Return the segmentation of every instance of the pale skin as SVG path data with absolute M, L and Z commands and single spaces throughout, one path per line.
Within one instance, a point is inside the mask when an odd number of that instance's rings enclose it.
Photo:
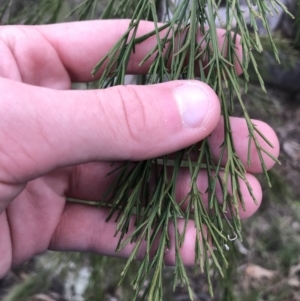
M 29 27 L 24 26 L 0 27 L 0 89 L 1 93 L 0 110 L 0 267 L 0 277 L 4 277 L 11 267 L 19 264 L 49 249 L 61 251 L 65 250 L 90 251 L 113 256 L 118 239 L 113 237 L 115 230 L 115 221 L 105 222 L 107 210 L 66 202 L 67 197 L 98 201 L 114 179 L 106 176 L 111 169 L 111 161 L 148 159 L 170 153 L 198 142 L 210 135 L 210 143 L 214 156 L 218 158 L 223 132 L 218 98 L 210 88 L 203 83 L 178 81 L 150 86 L 125 86 L 93 91 L 71 91 L 71 82 L 86 82 L 92 79 L 90 73 L 96 63 L 111 47 L 126 29 L 129 21 L 116 21 L 74 23 Z M 257 154 L 253 148 L 252 163 L 250 167 L 246 165 L 248 135 L 245 120 L 233 117 L 231 122 L 237 151 L 244 163 L 248 172 L 248 179 L 259 202 L 262 198 L 261 188 L 252 173 L 260 173 L 261 169 Z M 200 113 L 187 123 L 183 122 L 187 111 L 179 109 L 174 96 L 186 84 L 199 90 L 198 97 L 209 101 L 209 109 Z M 150 40 L 138 46 L 130 61 L 128 74 L 146 73 L 149 63 L 139 68 L 138 63 L 154 44 L 155 40 Z M 193 263 L 195 229 L 191 223 L 188 227 L 185 241 L 181 253 L 184 263 L 188 265 Z M 279 143 L 274 131 L 264 122 L 254 121 L 258 128 L 273 144 L 273 149 L 261 141 L 262 145 L 277 158 L 279 151 Z M 182 168 L 177 186 L 178 201 L 188 191 L 189 177 L 186 170 Z M 243 191 L 247 210 L 239 212 L 244 219 L 250 216 L 258 209 L 244 186 Z M 204 173 L 200 173 L 198 179 L 199 190 L 205 194 L 207 180 Z M 139 34 L 145 33 L 154 28 L 152 23 L 142 23 Z M 166 264 L 174 263 L 173 247 L 165 255 Z M 118 256 L 129 257 L 133 246 L 129 244 Z M 271 168 L 275 163 L 265 155 L 266 167 Z M 201 108 L 202 104 L 195 101 L 195 106 Z M 192 92 L 186 92 L 187 96 L 193 98 Z M 236 52 L 241 56 L 239 45 Z M 222 31 L 219 35 L 222 46 Z M 237 72 L 241 72 L 237 64 Z

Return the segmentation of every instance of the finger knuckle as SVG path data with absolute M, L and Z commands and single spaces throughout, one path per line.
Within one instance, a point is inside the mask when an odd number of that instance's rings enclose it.
M 147 135 L 149 129 L 147 119 L 147 113 L 145 101 L 140 93 L 138 93 L 136 89 L 132 86 L 121 86 L 116 89 L 118 94 L 121 107 L 122 117 L 124 121 L 124 128 L 127 134 L 131 140 L 138 143 L 142 143 Z

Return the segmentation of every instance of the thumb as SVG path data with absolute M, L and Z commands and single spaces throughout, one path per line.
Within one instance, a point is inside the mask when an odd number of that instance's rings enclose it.
M 173 152 L 195 143 L 209 135 L 218 123 L 220 116 L 220 107 L 218 98 L 211 88 L 205 84 L 198 81 L 175 81 L 156 85 L 144 86 L 120 86 L 101 90 L 79 91 L 59 91 L 26 85 L 1 78 L 0 87 L 2 93 L 1 112 L 5 112 L 0 120 L 0 140 L 5 141 L 0 150 L 0 180 L 7 183 L 26 182 L 57 168 L 94 161 L 109 160 L 141 160 Z
M 97 152 L 97 159 L 104 160 L 141 160 L 151 158 L 170 153 L 188 146 L 201 140 L 212 132 L 220 118 L 220 107 L 218 98 L 210 87 L 203 83 L 195 81 L 178 81 L 148 86 L 119 86 L 112 88 L 93 92 L 96 98 L 93 103 L 98 107 L 97 118 L 98 122 L 90 126 L 98 127 L 97 145 L 93 146 Z

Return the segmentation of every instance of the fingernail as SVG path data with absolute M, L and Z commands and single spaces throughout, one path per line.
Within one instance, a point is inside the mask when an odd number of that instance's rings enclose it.
M 182 119 L 184 125 L 190 128 L 196 128 L 201 126 L 209 110 L 210 105 L 210 101 L 207 93 L 199 85 L 192 83 L 188 83 L 183 85 L 182 85 L 175 88 L 175 96 Z

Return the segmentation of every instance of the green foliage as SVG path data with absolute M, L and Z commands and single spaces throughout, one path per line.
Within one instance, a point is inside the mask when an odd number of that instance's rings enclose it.
M 294 42 L 295 47 L 299 48 L 300 46 L 300 9 L 299 0 L 297 0 L 297 8 L 295 21 L 294 26 L 296 29 L 296 34 Z
M 251 122 L 241 96 L 238 76 L 233 66 L 238 59 L 235 53 L 236 34 L 241 33 L 241 42 L 244 52 L 243 61 L 239 62 L 244 74 L 246 87 L 249 79 L 248 68 L 250 61 L 263 87 L 263 82 L 258 72 L 256 62 L 251 50 L 263 51 L 255 19 L 260 17 L 268 31 L 266 17 L 269 10 L 266 1 L 257 1 L 258 13 L 254 9 L 253 3 L 248 2 L 251 18 L 251 23 L 254 30 L 254 39 L 250 34 L 244 21 L 238 1 L 227 1 L 227 15 L 224 35 L 225 39 L 223 49 L 219 49 L 215 23 L 219 3 L 214 1 L 188 1 L 182 0 L 173 7 L 168 7 L 169 1 L 164 2 L 168 10 L 172 10 L 172 16 L 167 15 L 164 25 L 158 23 L 156 7 L 155 2 L 137 1 L 132 8 L 129 3 L 121 17 L 126 17 L 128 11 L 133 12 L 132 20 L 127 31 L 107 55 L 97 65 L 91 74 L 96 74 L 101 67 L 106 64 L 99 82 L 99 88 L 105 88 L 116 85 L 124 84 L 126 71 L 129 58 L 136 45 L 153 36 L 157 38 L 157 44 L 141 62 L 151 59 L 151 65 L 148 76 L 144 78 L 143 84 L 153 84 L 175 79 L 198 79 L 209 84 L 217 93 L 220 99 L 225 128 L 225 137 L 221 149 L 221 155 L 218 163 L 213 160 L 208 142 L 203 140 L 195 163 L 190 155 L 197 153 L 196 146 L 178 152 L 174 161 L 168 155 L 161 159 L 150 160 L 138 163 L 132 169 L 132 164 L 127 163 L 118 171 L 118 175 L 108 194 L 113 196 L 103 200 L 102 207 L 112 202 L 111 216 L 117 212 L 117 231 L 121 237 L 117 252 L 128 243 L 135 243 L 136 246 L 124 270 L 124 275 L 128 266 L 136 258 L 141 244 L 146 241 L 147 251 L 142 261 L 139 272 L 133 282 L 136 291 L 135 300 L 149 274 L 150 280 L 148 289 L 142 300 L 148 295 L 149 300 L 162 300 L 162 277 L 163 259 L 165 251 L 170 248 L 169 243 L 168 228 L 171 224 L 176 234 L 175 250 L 176 256 L 174 286 L 180 283 L 190 287 L 188 278 L 180 256 L 180 248 L 184 240 L 185 230 L 179 232 L 177 225 L 177 218 L 184 218 L 186 223 L 192 217 L 198 234 L 195 243 L 195 267 L 207 273 L 211 294 L 212 290 L 209 274 L 211 269 L 210 255 L 215 267 L 223 276 L 223 267 L 227 267 L 227 261 L 224 255 L 224 248 L 228 242 L 228 235 L 223 234 L 224 224 L 228 224 L 231 233 L 240 237 L 241 226 L 238 214 L 239 203 L 243 204 L 243 198 L 240 189 L 240 180 L 245 182 L 251 195 L 255 198 L 245 176 L 246 171 L 236 152 L 232 139 L 229 118 L 234 112 L 234 95 L 238 99 L 249 129 L 249 143 L 248 164 L 250 164 L 250 145 L 254 144 L 260 157 L 265 176 L 269 183 L 269 179 L 261 152 L 269 153 L 259 145 L 256 134 L 269 143 Z M 179 168 L 187 165 L 191 175 L 190 191 L 184 199 L 178 204 L 175 200 L 176 183 Z M 209 204 L 206 208 L 196 183 L 198 172 L 203 168 L 207 171 L 208 183 L 207 191 Z M 135 36 L 141 19 L 154 20 L 155 29 L 147 35 L 140 37 Z M 128 231 L 129 221 L 132 215 L 136 215 L 135 230 L 127 239 L 123 239 Z M 154 170 L 156 182 L 154 193 L 150 193 L 149 179 Z M 223 200 L 218 200 L 216 194 L 216 185 L 221 185 L 223 193 Z M 224 153 L 229 154 L 225 168 L 220 168 Z M 269 37 L 274 54 L 278 59 L 278 54 L 271 36 Z M 113 15 L 120 10 L 111 5 L 109 15 Z M 187 208 L 183 211 L 179 204 L 185 203 L 189 197 Z M 160 232 L 159 247 L 154 246 Z M 233 217 L 230 222 L 226 216 L 228 211 Z M 200 30 L 203 36 L 202 41 L 197 39 Z M 141 202 L 146 199 L 146 207 L 142 208 Z M 155 248 L 155 255 L 151 260 L 151 251 Z M 168 166 L 173 166 L 171 178 Z M 271 1 L 271 5 L 280 4 L 276 1 Z M 234 17 L 236 21 L 236 28 L 232 24 Z M 230 185 L 233 193 L 227 193 Z M 190 300 L 194 294 L 189 290 Z M 203 57 L 208 64 L 203 65 Z M 208 228 L 207 233 L 203 226 Z
M 98 85 L 99 89 L 124 84 L 128 62 L 137 45 L 150 38 L 156 38 L 157 44 L 139 64 L 151 60 L 149 74 L 140 78 L 139 82 L 144 85 L 160 83 L 167 80 L 188 79 L 196 79 L 207 83 L 215 90 L 220 99 L 225 128 L 220 158 L 217 162 L 213 160 L 207 139 L 203 141 L 200 147 L 195 145 L 181 151 L 174 155 L 136 163 L 128 162 L 116 170 L 117 176 L 107 195 L 102 201 L 101 206 L 107 206 L 110 202 L 111 210 L 108 220 L 117 212 L 116 232 L 121 236 L 116 253 L 130 243 L 134 243 L 135 247 L 121 274 L 123 283 L 129 279 L 126 275 L 133 275 L 131 283 L 134 290 L 132 299 L 163 301 L 163 284 L 164 256 L 170 247 L 169 231 L 171 226 L 175 233 L 175 264 L 173 286 L 186 285 L 191 301 L 195 296 L 180 255 L 180 249 L 185 239 L 185 228 L 180 232 L 178 228 L 178 219 L 183 219 L 186 227 L 188 220 L 193 219 L 198 234 L 195 240 L 195 270 L 206 273 L 211 295 L 213 291 L 210 275 L 213 268 L 224 277 L 223 284 L 225 288 L 224 301 L 232 299 L 231 266 L 228 270 L 228 262 L 225 251 L 231 236 L 241 237 L 241 224 L 237 210 L 243 201 L 239 182 L 244 181 L 255 201 L 251 188 L 246 179 L 246 170 L 236 152 L 231 133 L 229 118 L 235 113 L 236 107 L 240 108 L 246 120 L 249 131 L 249 141 L 248 164 L 251 165 L 250 148 L 254 144 L 259 154 L 266 181 L 271 184 L 262 156 L 267 151 L 260 146 L 257 137 L 260 136 L 268 142 L 251 121 L 242 97 L 241 83 L 233 65 L 239 64 L 244 74 L 244 91 L 247 91 L 250 78 L 249 68 L 250 64 L 263 90 L 265 85 L 259 71 L 255 53 L 262 52 L 265 44 L 258 35 L 257 18 L 262 21 L 268 33 L 268 47 L 277 62 L 280 56 L 270 33 L 266 17 L 271 11 L 270 7 L 280 6 L 286 10 L 278 0 L 267 0 L 247 1 L 253 31 L 250 33 L 243 16 L 239 1 L 233 0 L 226 2 L 226 20 L 224 26 L 224 47 L 219 48 L 215 22 L 219 18 L 218 11 L 221 1 L 187 0 L 178 1 L 110 0 L 103 9 L 103 3 L 97 0 L 85 0 L 70 11 L 70 17 L 80 20 L 97 18 L 101 9 L 101 18 L 133 18 L 128 29 L 117 43 L 104 58 L 99 58 L 99 62 L 91 72 L 95 75 L 101 67 L 103 72 Z M 34 24 L 55 22 L 61 18 L 61 9 L 66 3 L 62 0 L 42 0 L 31 7 L 25 7 L 20 14 L 14 15 L 10 11 L 15 0 L 8 0 L 4 5 L 0 15 L 5 24 L 17 23 Z M 95 284 L 104 280 L 104 275 L 101 270 L 106 259 L 97 259 L 92 256 L 93 276 L 90 289 L 86 293 L 87 300 L 94 300 L 94 295 L 102 294 L 101 288 Z M 190 190 L 183 200 L 176 200 L 175 191 L 179 170 L 183 167 L 187 167 L 191 175 Z M 198 172 L 202 169 L 206 171 L 208 179 L 207 195 L 209 204 L 206 206 L 196 184 Z M 153 31 L 144 36 L 137 36 L 137 30 L 141 20 L 152 20 L 155 25 Z M 241 34 L 241 45 L 244 53 L 242 62 L 236 57 L 236 44 L 237 34 Z M 136 268 L 135 260 L 142 244 L 146 244 L 146 253 Z M 128 236 L 129 221 L 135 215 L 135 230 Z M 220 185 L 224 195 L 222 200 L 218 199 L 216 193 L 216 185 Z M 154 191 L 151 191 L 150 179 L 153 175 L 156 180 Z M 228 154 L 226 165 L 221 168 L 221 162 L 225 153 Z M 227 218 L 228 212 L 233 216 L 232 221 Z M 238 105 L 234 103 L 234 98 L 238 98 Z M 157 10 L 162 8 L 164 14 Z M 183 210 L 182 203 L 187 206 Z M 199 32 L 202 36 L 199 42 Z M 197 159 L 193 159 L 196 153 Z
M 114 292 L 118 286 L 119 279 L 115 276 L 121 274 L 124 264 L 124 260 L 116 258 L 111 258 L 94 254 L 90 254 L 89 257 L 90 261 L 90 265 L 92 268 L 90 279 L 86 290 L 84 295 L 86 301 L 95 301 L 99 300 L 99 296 L 105 296 L 105 290 L 109 290 L 110 287 Z M 128 272 L 127 278 L 126 276 L 121 289 L 122 300 L 130 300 L 132 295 L 133 295 L 134 291 L 131 285 L 131 279 L 135 276 L 137 269 L 137 264 L 133 264 Z
M 28 276 L 25 280 L 14 286 L 14 288 L 4 297 L 3 301 L 23 301 L 32 296 L 38 293 L 40 293 L 47 290 L 50 285 L 51 281 L 51 276 L 45 271 L 40 271 L 39 273 L 32 275 Z
M 3 24 L 16 24 L 21 23 L 31 25 L 35 24 L 48 23 L 54 23 L 58 21 L 61 15 L 61 14 L 65 0 L 51 0 L 30 1 L 24 5 L 24 4 L 14 0 L 7 0 L 0 11 L 0 22 Z

